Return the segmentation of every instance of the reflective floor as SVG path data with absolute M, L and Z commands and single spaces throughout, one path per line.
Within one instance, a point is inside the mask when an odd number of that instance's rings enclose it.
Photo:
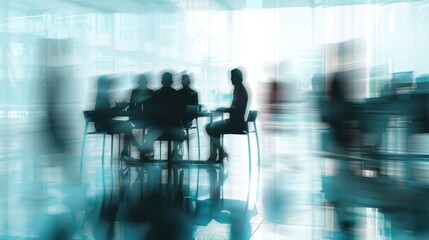
M 268 123 L 261 117 L 259 122 L 261 155 L 260 177 L 258 182 L 258 172 L 256 142 L 252 140 L 252 167 L 250 184 L 248 180 L 248 168 L 247 141 L 245 136 L 226 136 L 224 144 L 230 155 L 224 167 L 229 171 L 218 200 L 212 192 L 213 185 L 211 173 L 203 168 L 184 169 L 177 184 L 167 184 L 166 172 L 152 166 L 145 168 L 118 163 L 117 153 L 118 143 L 115 138 L 112 167 L 110 164 L 110 136 L 106 139 L 105 166 L 101 167 L 102 137 L 96 135 L 87 137 L 81 178 L 79 168 L 83 119 L 76 117 L 75 122 L 80 131 L 68 136 L 66 151 L 54 151 L 43 122 L 43 118 L 19 116 L 1 119 L 0 170 L 0 239 L 58 239 L 62 238 L 83 239 L 226 239 L 410 239 L 417 237 L 424 239 L 425 234 L 416 235 L 410 228 L 397 225 L 393 219 L 398 217 L 406 222 L 413 221 L 409 211 L 389 215 L 368 202 L 364 196 L 349 208 L 355 223 L 353 230 L 347 233 L 341 232 L 334 206 L 326 200 L 327 191 L 322 188 L 323 177 L 329 175 L 331 161 L 318 155 L 320 148 L 320 126 L 311 110 L 306 110 L 285 118 L 281 125 Z M 201 140 L 202 160 L 208 157 L 208 139 L 204 132 L 200 132 Z M 191 134 L 191 159 L 197 158 L 196 134 Z M 156 143 L 156 154 L 159 149 Z

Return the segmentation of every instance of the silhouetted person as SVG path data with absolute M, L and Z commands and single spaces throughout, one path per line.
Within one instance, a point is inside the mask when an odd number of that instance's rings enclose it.
M 147 88 L 148 80 L 148 74 L 139 74 L 136 78 L 138 83 L 138 87 L 133 90 L 131 94 L 129 105 L 130 115 L 130 119 L 134 125 L 138 128 L 144 128 L 150 126 L 150 118 L 144 114 L 144 108 L 146 104 L 150 104 L 150 102 L 154 94 L 154 90 Z
M 324 87 L 325 82 L 325 78 L 323 74 L 321 73 L 317 73 L 312 77 L 311 84 L 312 85 L 311 98 L 317 102 L 319 102 L 324 98 L 325 86 Z
M 182 106 L 182 111 L 181 115 L 182 121 L 182 125 L 185 127 L 190 127 L 191 123 L 193 119 L 189 118 L 186 113 L 186 106 L 189 105 L 198 105 L 199 103 L 198 92 L 197 92 L 190 87 L 191 82 L 190 80 L 190 76 L 186 74 L 185 73 L 182 77 L 181 81 L 182 85 L 182 89 L 180 89 L 177 91 L 180 102 Z
M 45 141 L 47 149 L 49 153 L 62 154 L 70 153 L 71 149 L 69 143 L 72 136 L 74 125 L 73 117 L 75 113 L 75 107 L 79 97 L 75 94 L 70 94 L 74 91 L 70 88 L 75 87 L 76 81 L 71 81 L 72 79 L 74 66 L 71 57 L 73 46 L 72 42 L 68 39 L 52 39 L 44 38 L 38 40 L 38 52 L 37 56 L 39 56 L 38 71 L 39 76 L 43 84 L 38 85 L 45 101 L 46 113 L 46 132 L 47 141 Z M 9 93 L 11 96 L 16 95 L 16 93 Z
M 331 114 L 329 122 L 331 126 L 331 130 L 333 134 L 333 139 L 336 145 L 341 147 L 342 149 L 346 149 L 350 142 L 350 137 L 349 132 L 346 126 L 346 121 L 348 116 L 347 109 L 348 111 L 346 100 L 346 78 L 343 72 L 338 72 L 340 73 L 335 73 L 331 85 L 331 97 L 330 101 L 331 107 Z
M 286 113 L 284 110 L 284 105 L 288 103 L 288 98 L 291 98 L 288 95 L 290 91 L 290 86 L 287 82 L 282 82 L 276 79 L 274 79 L 269 83 L 269 87 L 268 96 L 266 97 L 266 101 L 268 109 L 268 115 L 270 120 L 275 122 L 282 121 L 282 116 Z
M 94 119 L 95 129 L 98 131 L 105 131 L 109 133 L 124 133 L 124 143 L 123 148 L 121 154 L 123 156 L 130 156 L 129 147 L 130 141 L 140 150 L 140 146 L 134 138 L 132 134 L 132 126 L 130 121 L 126 121 L 116 120 L 113 119 L 118 111 L 120 111 L 126 107 L 128 103 L 124 102 L 116 103 L 115 107 L 111 107 L 109 96 L 109 91 L 111 84 L 111 79 L 106 76 L 100 76 L 98 80 L 98 85 L 97 92 L 94 115 Z
M 410 131 L 409 129 L 410 134 L 425 133 L 429 133 L 429 125 L 428 127 L 429 119 L 429 76 L 421 76 L 416 78 L 416 89 L 412 92 L 410 100 L 409 106 L 410 115 L 412 120 L 410 126 Z
M 67 145 L 63 135 L 61 133 L 69 129 L 64 129 L 65 123 L 64 113 L 63 106 L 61 106 L 62 94 L 62 84 L 64 81 L 65 77 L 59 74 L 60 70 L 59 68 L 51 67 L 46 67 L 45 69 L 47 90 L 46 94 L 47 106 L 47 119 L 49 138 L 53 144 L 52 143 L 53 149 L 52 147 L 53 152 L 62 153 L 66 151 Z
M 157 125 L 164 127 L 180 127 L 180 109 L 177 109 L 180 105 L 177 92 L 172 86 L 173 82 L 173 75 L 169 72 L 165 72 L 162 76 L 161 83 L 162 87 L 154 92 L 154 96 L 153 100 L 154 104 L 155 104 L 162 108 L 158 109 L 161 111 L 158 117 L 157 121 Z
M 283 103 L 284 95 L 286 91 L 284 84 L 283 84 L 276 80 L 275 80 L 270 83 L 270 86 L 268 98 L 269 110 L 270 114 L 276 115 L 277 114 L 281 114 L 281 107 L 278 106 L 282 103 Z
M 356 75 L 352 71 L 334 72 L 330 87 L 330 98 L 327 102 L 329 110 L 326 119 L 330 125 L 331 137 L 331 152 L 341 155 L 349 155 L 348 147 L 352 145 L 359 137 L 351 126 L 351 123 L 357 122 L 361 123 L 362 109 L 349 98 L 354 95 L 352 83 Z M 341 159 L 335 162 L 334 168 L 335 174 L 332 181 L 336 183 L 335 194 L 332 194 L 332 199 L 341 229 L 345 234 L 349 234 L 353 228 L 355 223 L 353 212 L 350 211 L 350 204 L 352 196 L 354 195 L 353 180 L 354 173 L 351 169 L 349 160 Z M 327 190 L 334 192 L 332 189 Z
M 228 108 L 222 107 L 215 110 L 218 111 L 229 113 L 229 118 L 221 121 L 217 121 L 206 125 L 206 131 L 210 137 L 214 146 L 211 149 L 209 161 L 216 161 L 218 151 L 219 155 L 219 160 L 221 161 L 228 156 L 220 142 L 220 135 L 224 134 L 240 132 L 246 130 L 245 114 L 246 112 L 248 100 L 248 94 L 246 89 L 243 83 L 243 78 L 242 73 L 238 68 L 231 70 L 231 82 L 234 87 L 233 95 L 233 99 L 230 107 Z
M 141 157 L 144 158 L 144 154 L 152 152 L 153 142 L 161 136 L 167 136 L 173 140 L 177 140 L 183 137 L 181 126 L 180 111 L 180 104 L 177 92 L 172 86 L 173 82 L 173 75 L 169 72 L 163 73 L 161 81 L 162 87 L 154 92 L 153 98 L 151 102 L 148 106 L 151 118 L 154 123 L 153 127 L 149 131 L 149 133 L 145 136 L 143 144 L 143 151 Z M 172 154 L 174 159 L 177 157 L 178 153 L 175 147 Z

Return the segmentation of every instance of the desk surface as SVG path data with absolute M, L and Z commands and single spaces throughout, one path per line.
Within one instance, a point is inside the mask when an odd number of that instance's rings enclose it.
M 200 117 L 213 117 L 215 115 L 219 115 L 219 116 L 223 114 L 223 112 L 212 110 L 214 111 L 208 110 L 204 110 L 199 112 L 198 112 L 197 116 Z
M 164 160 L 158 159 L 142 160 L 134 158 L 130 158 L 127 160 L 121 160 L 131 166 L 141 166 L 149 164 L 166 165 L 170 164 L 173 167 L 217 167 L 223 163 L 219 161 L 213 162 L 214 161 L 200 160 Z
M 224 113 L 220 111 L 218 111 L 212 110 L 214 111 L 208 110 L 204 110 L 197 113 L 198 118 L 199 117 L 211 117 L 215 115 L 218 115 L 220 116 Z M 131 111 L 127 111 L 129 110 L 125 111 L 117 111 L 115 115 L 119 117 L 123 117 L 130 116 Z

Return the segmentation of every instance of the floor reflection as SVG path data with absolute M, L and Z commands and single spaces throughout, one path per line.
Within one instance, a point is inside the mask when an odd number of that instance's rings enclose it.
M 340 191 L 332 185 L 342 183 L 332 177 L 331 166 L 336 157 L 318 154 L 320 127 L 308 113 L 300 113 L 279 130 L 274 131 L 261 128 L 262 165 L 259 186 L 256 179 L 257 169 L 254 162 L 250 184 L 247 173 L 247 146 L 240 144 L 235 138 L 225 138 L 225 145 L 229 146 L 230 156 L 226 166 L 228 174 L 220 191 L 218 173 L 206 167 L 177 168 L 168 185 L 166 165 L 141 166 L 124 163 L 120 165 L 117 158 L 101 167 L 101 139 L 97 137 L 88 138 L 81 180 L 79 171 L 80 143 L 81 136 L 77 136 L 70 141 L 70 150 L 64 154 L 45 152 L 39 140 L 38 126 L 27 127 L 25 122 L 2 120 L 8 130 L 1 136 L 0 181 L 0 238 L 83 239 L 291 239 L 425 239 L 427 235 L 427 216 L 425 199 L 426 193 L 424 184 L 411 186 L 409 182 L 397 181 L 393 189 L 391 179 L 375 183 L 371 177 L 355 176 L 341 192 L 353 191 L 353 205 L 348 208 L 355 224 L 352 231 L 344 233 L 338 223 L 338 207 L 334 196 Z M 414 202 L 414 209 L 408 203 L 402 207 L 382 205 L 380 195 L 384 191 L 387 202 Z M 207 142 L 202 138 L 202 148 L 207 149 Z M 196 144 L 191 142 L 191 152 L 196 150 Z M 115 143 L 113 156 L 117 156 L 117 147 Z M 107 145 L 106 156 L 111 151 Z M 371 194 L 379 197 L 370 199 Z

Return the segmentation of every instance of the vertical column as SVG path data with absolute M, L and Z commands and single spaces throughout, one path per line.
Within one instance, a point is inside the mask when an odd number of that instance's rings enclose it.
M 0 9 L 0 24 L 0 34 L 0 72 L 3 72 L 0 75 L 0 94 L 0 103 L 7 103 L 9 98 L 8 93 L 9 86 L 8 75 L 8 67 L 9 63 L 7 55 L 8 55 L 9 42 L 8 35 L 8 22 L 6 19 L 8 16 L 8 0 L 4 0 L 1 4 L 2 6 Z M 8 236 L 9 224 L 8 226 L 9 206 L 8 197 L 5 197 L 5 199 L 0 199 L 0 200 L 5 203 L 0 206 L 0 210 L 3 212 L 1 221 L 0 230 L 4 236 Z M 3 154 L 4 159 L 0 160 L 5 160 L 9 159 L 8 153 L 9 145 L 9 141 L 6 140 L 9 138 L 9 132 L 6 130 L 6 134 L 3 134 L 2 139 L 0 139 L 2 148 L 0 152 L 6 152 L 6 154 Z M 0 191 L 4 193 L 8 193 L 8 172 L 4 176 L 0 176 Z M 9 129 L 9 122 L 6 118 L 2 125 L 3 129 Z M 8 168 L 8 164 L 6 161 L 3 167 Z
M 113 73 L 116 73 L 117 71 L 117 62 L 119 62 L 117 58 L 118 57 L 116 49 L 116 34 L 119 34 L 119 32 L 116 32 L 116 29 L 120 30 L 119 23 L 120 25 L 121 18 L 119 14 L 120 13 L 114 13 L 110 15 L 109 20 L 109 21 L 111 25 L 111 37 L 111 58 L 112 64 L 113 64 L 111 69 Z
M 0 93 L 0 103 L 7 103 L 9 96 L 8 91 L 9 87 L 8 72 L 9 63 L 8 54 L 9 45 L 8 32 L 8 21 L 6 20 L 8 16 L 8 0 L 4 0 L 1 5 L 0 12 L 0 17 L 1 21 L 0 28 L 0 50 L 1 54 L 0 67 L 0 72 L 3 72 L 0 76 L 0 84 L 2 87 Z

